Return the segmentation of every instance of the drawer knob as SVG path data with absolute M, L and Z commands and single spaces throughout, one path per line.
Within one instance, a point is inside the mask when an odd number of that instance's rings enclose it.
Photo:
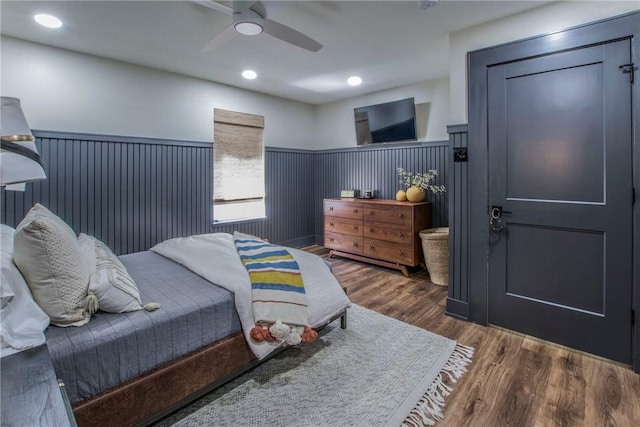
M 334 211 L 334 207 L 332 205 L 329 209 L 330 211 Z
M 353 213 L 358 213 L 358 209 L 353 209 Z
M 332 244 L 334 241 L 334 239 L 333 238 L 329 238 L 329 240 Z
M 374 215 L 374 211 L 372 210 L 370 210 L 369 213 L 369 215 Z
M 399 234 L 399 237 L 403 237 L 404 235 L 401 231 Z
M 358 247 L 358 243 L 357 242 L 353 242 L 353 247 Z
M 353 227 L 354 228 L 352 229 L 357 231 L 358 230 L 358 226 L 354 225 Z
M 404 254 L 401 250 L 399 253 L 400 256 L 404 255 Z
M 369 232 L 373 233 L 374 231 L 374 229 L 373 228 L 369 228 Z
M 404 216 L 405 215 L 401 213 L 397 216 L 400 218 L 403 218 Z
M 369 249 L 372 250 L 374 249 L 374 246 L 370 245 L 369 244 Z
M 334 223 L 332 222 L 330 222 L 329 225 L 330 227 L 334 227 Z

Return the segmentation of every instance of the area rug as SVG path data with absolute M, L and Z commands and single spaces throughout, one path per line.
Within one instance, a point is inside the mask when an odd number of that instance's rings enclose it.
M 157 423 L 156 427 L 179 426 L 352 426 L 414 426 L 433 425 L 442 418 L 445 399 L 452 391 L 451 384 L 461 377 L 471 362 L 474 349 L 458 344 L 454 341 L 354 304 L 348 311 L 348 326 L 346 330 L 340 329 L 339 322 L 334 322 L 323 329 L 315 342 L 286 349 L 251 371 Z

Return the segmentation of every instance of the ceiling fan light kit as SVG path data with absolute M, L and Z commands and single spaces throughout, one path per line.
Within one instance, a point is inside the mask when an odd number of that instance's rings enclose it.
M 244 21 L 240 22 L 236 22 L 234 25 L 234 29 L 239 33 L 245 35 L 252 36 L 257 35 L 263 32 L 263 28 L 260 24 L 253 22 Z

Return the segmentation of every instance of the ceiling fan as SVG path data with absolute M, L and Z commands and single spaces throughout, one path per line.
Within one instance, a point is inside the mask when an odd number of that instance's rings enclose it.
M 257 35 L 263 32 L 283 41 L 307 50 L 314 52 L 320 51 L 323 45 L 303 34 L 289 27 L 267 18 L 266 10 L 263 4 L 259 1 L 254 2 L 248 1 L 233 1 L 233 8 L 212 0 L 192 0 L 193 2 L 209 8 L 226 14 L 232 16 L 233 20 L 232 24 L 228 26 L 216 36 L 204 47 L 203 51 L 210 51 L 232 39 L 238 33 L 246 35 Z

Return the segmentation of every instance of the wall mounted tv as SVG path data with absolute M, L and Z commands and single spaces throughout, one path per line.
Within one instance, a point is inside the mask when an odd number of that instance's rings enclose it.
M 354 112 L 357 142 L 357 145 L 363 145 L 399 141 L 416 141 L 416 123 L 415 106 L 414 97 L 400 100 L 379 104 L 355 108 Z

